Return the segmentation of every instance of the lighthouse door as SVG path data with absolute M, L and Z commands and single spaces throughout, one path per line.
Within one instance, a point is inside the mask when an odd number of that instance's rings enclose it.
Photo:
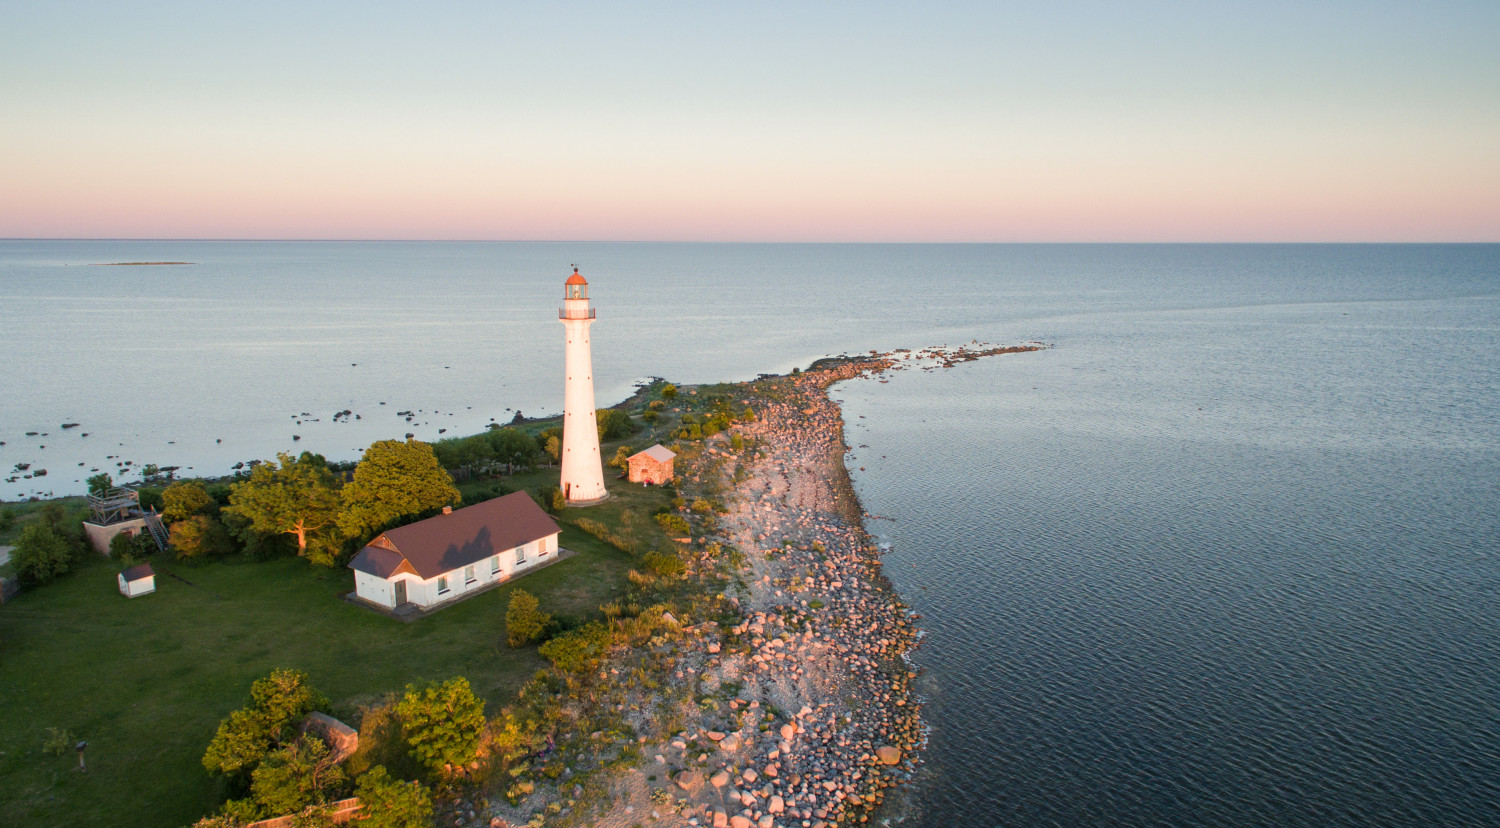
M 565 499 L 568 499 L 570 496 L 570 492 L 572 484 L 568 482 L 565 486 L 564 491 Z

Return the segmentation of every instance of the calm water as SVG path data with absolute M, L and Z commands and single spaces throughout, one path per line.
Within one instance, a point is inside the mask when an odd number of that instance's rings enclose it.
M 219 473 L 235 462 L 297 447 L 349 459 L 374 438 L 472 433 L 491 420 L 560 410 L 561 329 L 554 320 L 561 281 L 576 262 L 593 283 L 596 381 L 601 402 L 614 402 L 648 374 L 689 382 L 747 378 L 843 351 L 1040 338 L 1055 349 L 843 386 L 857 485 L 889 543 L 888 573 L 924 618 L 923 677 L 933 741 L 915 799 L 923 825 L 1500 825 L 1500 246 L 996 246 L 78 242 L 0 242 L 0 342 L 7 350 L 0 399 L 0 471 L 28 462 L 50 474 L 1 486 L 0 497 L 78 490 L 87 471 L 129 460 Z M 195 261 L 178 267 L 95 267 L 97 261 Z M 348 408 L 362 419 L 334 424 L 332 413 Z

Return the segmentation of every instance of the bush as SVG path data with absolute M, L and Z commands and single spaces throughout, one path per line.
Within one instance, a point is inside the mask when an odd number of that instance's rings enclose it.
M 131 535 L 123 532 L 111 538 L 109 549 L 110 557 L 114 558 L 124 564 L 129 565 L 149 556 L 158 549 L 149 535 L 143 532 L 135 535 Z
M 235 551 L 235 545 L 228 531 L 221 522 L 207 515 L 198 514 L 172 524 L 169 533 L 169 542 L 180 558 L 210 558 L 228 555 Z
M 540 610 L 538 600 L 525 590 L 517 589 L 512 594 L 508 604 L 505 621 L 506 625 L 507 644 L 513 648 L 524 647 L 538 640 L 551 621 L 550 615 Z
M 263 817 L 297 813 L 310 806 L 328 803 L 333 794 L 344 786 L 346 779 L 341 767 L 334 761 L 326 744 L 314 735 L 303 735 L 269 755 L 252 773 L 251 796 Z
M 670 383 L 668 383 L 662 386 L 661 391 L 662 398 L 666 400 L 671 400 L 676 397 L 678 390 L 676 386 Z
M 610 639 L 608 629 L 597 621 L 558 636 L 541 645 L 538 651 L 558 669 L 564 672 L 578 674 L 588 673 L 596 669 L 609 647 Z
M 208 771 L 229 775 L 250 773 L 273 750 L 289 742 L 295 736 L 296 726 L 310 711 L 327 709 L 330 701 L 308 684 L 306 674 L 298 670 L 278 669 L 252 684 L 250 703 L 222 721 L 202 760 Z
M 20 581 L 28 585 L 40 585 L 49 583 L 70 570 L 73 556 L 69 543 L 49 522 L 41 521 L 27 526 L 11 553 L 11 562 L 13 569 Z
M 377 765 L 358 779 L 355 794 L 361 799 L 363 816 L 358 824 L 364 828 L 424 828 L 433 824 L 434 811 L 431 799 L 426 789 L 417 781 L 405 782 L 390 776 L 384 766 Z
M 145 486 L 141 486 L 136 489 L 140 508 L 144 511 L 148 511 L 154 508 L 159 511 L 163 505 L 163 501 L 162 496 L 163 492 L 161 488 Z
M 565 496 L 559 488 L 554 486 L 544 486 L 537 489 L 534 494 L 534 498 L 543 509 L 552 514 L 557 514 L 567 507 Z
M 671 537 L 684 537 L 690 534 L 690 527 L 684 519 L 674 514 L 657 514 L 655 518 L 663 530 Z
M 678 578 L 685 572 L 686 567 L 683 561 L 675 554 L 652 551 L 645 554 L 642 558 L 643 565 L 650 571 L 659 576 L 670 578 Z
M 467 679 L 460 676 L 441 684 L 430 683 L 422 687 L 409 686 L 397 708 L 407 740 L 415 757 L 435 773 L 441 773 L 446 766 L 464 767 L 476 759 L 485 727 L 484 703 L 474 695 Z
M 73 737 L 67 730 L 53 727 L 49 727 L 43 743 L 43 750 L 46 754 L 57 757 L 63 756 L 74 747 Z

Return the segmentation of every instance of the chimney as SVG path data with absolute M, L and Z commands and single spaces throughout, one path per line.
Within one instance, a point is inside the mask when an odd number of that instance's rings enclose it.
M 449 515 L 452 514 L 452 506 L 444 506 L 442 509 L 442 513 L 445 515 Z

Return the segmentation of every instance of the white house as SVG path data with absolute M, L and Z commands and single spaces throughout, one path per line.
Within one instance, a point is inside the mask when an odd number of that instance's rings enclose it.
M 391 610 L 409 602 L 422 610 L 464 598 L 558 558 L 558 525 L 526 493 L 518 492 L 454 511 L 445 509 L 444 514 L 380 534 L 358 553 L 349 565 L 355 572 L 356 597 Z
M 129 598 L 155 592 L 154 577 L 154 571 L 148 563 L 143 563 L 126 569 L 118 574 L 118 583 L 121 594 Z

